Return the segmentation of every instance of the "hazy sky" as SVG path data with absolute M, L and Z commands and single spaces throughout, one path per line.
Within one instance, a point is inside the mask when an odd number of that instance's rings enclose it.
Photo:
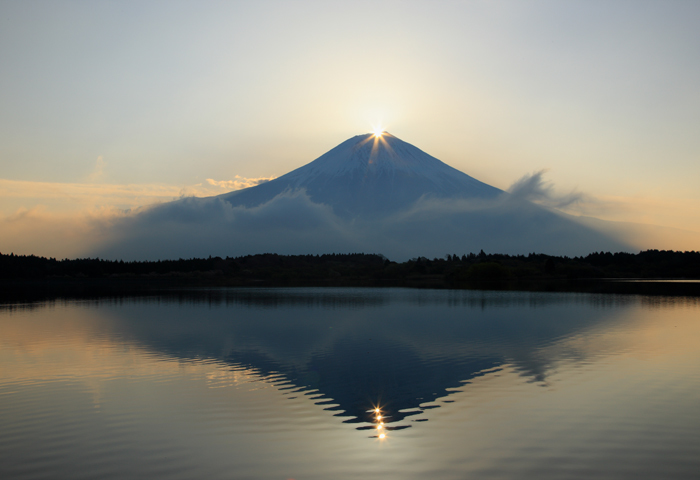
M 576 212 L 610 219 L 653 223 L 700 231 L 700 1 L 642 1 L 308 2 L 5 1 L 0 2 L 0 223 L 17 238 L 40 233 L 38 226 L 19 225 L 27 218 L 57 220 L 62 215 L 90 215 L 170 199 L 184 193 L 207 196 L 250 184 L 260 178 L 278 176 L 309 162 L 353 135 L 367 132 L 380 122 L 389 132 L 482 181 L 503 189 L 525 175 L 542 169 L 561 195 L 578 189 L 587 199 Z M 16 245 L 0 235 L 0 252 Z

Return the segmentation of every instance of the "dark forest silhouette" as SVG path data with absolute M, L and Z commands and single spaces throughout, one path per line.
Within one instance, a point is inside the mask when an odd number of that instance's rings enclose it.
M 26 284 L 70 286 L 75 285 L 107 286 L 114 288 L 132 285 L 161 287 L 176 286 L 393 286 L 451 288 L 496 288 L 558 290 L 579 290 L 572 282 L 588 279 L 700 279 L 700 252 L 686 252 L 647 250 L 636 254 L 601 252 L 573 258 L 532 253 L 525 255 L 486 254 L 483 250 L 477 254 L 449 254 L 442 258 L 415 258 L 402 263 L 393 262 L 381 255 L 360 253 L 312 255 L 289 255 L 263 254 L 224 258 L 218 257 L 152 261 L 117 261 L 92 258 L 59 260 L 31 255 L 0 254 L 0 278 L 6 286 L 21 286 Z

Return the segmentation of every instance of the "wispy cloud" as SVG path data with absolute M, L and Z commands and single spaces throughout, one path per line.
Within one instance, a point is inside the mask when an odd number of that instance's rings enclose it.
M 545 169 L 529 174 L 525 175 L 511 185 L 508 191 L 514 199 L 521 199 L 537 203 L 559 209 L 570 209 L 579 205 L 597 201 L 591 196 L 577 191 L 573 191 L 566 194 L 557 194 L 552 183 L 544 180 Z
M 540 170 L 524 176 L 512 184 L 508 191 L 514 200 L 526 200 L 559 210 L 576 216 L 589 216 L 608 221 L 634 223 L 666 227 L 685 230 L 689 232 L 700 232 L 700 202 L 693 198 L 662 198 L 651 196 L 639 196 L 631 197 L 607 195 L 603 196 L 596 196 L 575 190 L 567 193 L 561 193 L 556 190 L 555 185 L 544 178 L 546 170 Z M 691 246 L 693 245 L 683 241 L 683 245 Z M 681 231 L 676 234 L 682 236 Z M 700 248 L 699 244 L 693 248 Z
M 88 182 L 96 182 L 100 180 L 104 177 L 105 173 L 106 163 L 103 158 L 103 156 L 98 156 L 96 160 L 95 166 L 91 174 L 87 178 Z
M 206 182 L 210 185 L 229 191 L 252 187 L 272 180 L 276 177 L 274 177 L 247 178 L 236 175 L 234 180 L 226 180 L 218 181 L 211 179 L 206 179 Z
M 180 186 L 157 184 L 122 184 L 37 182 L 0 179 L 0 214 L 9 215 L 22 209 L 26 210 L 41 206 L 49 212 L 76 212 L 105 207 L 114 207 L 122 209 L 130 209 L 169 201 L 188 196 L 204 197 L 216 195 L 264 183 L 272 178 L 247 178 L 236 175 L 233 180 L 218 180 L 208 179 L 204 182 L 192 185 Z M 96 167 L 92 175 L 101 176 L 103 171 Z M 97 166 L 104 165 L 99 157 Z

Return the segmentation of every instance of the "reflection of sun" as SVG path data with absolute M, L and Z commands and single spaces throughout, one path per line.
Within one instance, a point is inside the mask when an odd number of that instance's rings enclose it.
M 387 435 L 385 425 L 382 419 L 382 412 L 380 406 L 375 406 L 372 410 L 368 410 L 368 412 L 373 412 L 375 416 L 374 421 L 376 422 L 375 427 L 377 432 L 377 436 L 375 438 L 382 440 L 386 439 Z

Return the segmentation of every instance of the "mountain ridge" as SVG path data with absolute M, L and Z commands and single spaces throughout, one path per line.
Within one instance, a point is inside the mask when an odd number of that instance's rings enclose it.
M 330 206 L 336 214 L 346 218 L 365 216 L 373 217 L 403 210 L 410 207 L 422 197 L 436 198 L 493 199 L 505 192 L 486 184 L 450 166 L 416 147 L 386 132 L 381 135 L 365 134 L 352 137 L 330 150 L 313 161 L 269 182 L 219 196 L 234 206 L 255 207 L 286 191 L 304 190 L 313 202 Z

